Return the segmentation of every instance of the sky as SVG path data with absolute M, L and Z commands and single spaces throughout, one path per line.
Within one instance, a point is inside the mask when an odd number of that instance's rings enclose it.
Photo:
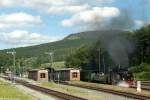
M 134 30 L 139 28 L 145 25 L 150 23 L 150 11 L 147 9 L 150 9 L 150 0 L 0 0 L 0 49 L 29 46 L 34 45 L 56 41 L 63 39 L 66 36 L 70 34 L 79 32 L 83 31 L 98 30 L 121 29 L 122 30 Z

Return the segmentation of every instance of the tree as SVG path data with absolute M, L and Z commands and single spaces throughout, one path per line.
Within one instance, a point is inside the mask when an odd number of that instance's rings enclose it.
M 131 58 L 131 62 L 134 62 L 131 64 L 135 65 L 143 63 L 147 63 L 150 64 L 150 25 L 146 25 L 148 26 L 145 26 L 138 30 L 134 31 L 132 37 L 135 42 L 135 50 Z
M 66 66 L 69 67 L 80 67 L 84 69 L 87 69 L 91 67 L 90 65 L 89 67 L 91 58 L 90 53 L 91 55 L 90 51 L 90 47 L 91 46 L 83 45 L 78 49 L 77 49 L 75 53 L 70 54 L 66 59 Z
M 130 67 L 129 70 L 130 72 L 134 73 L 135 78 L 138 80 L 140 79 L 141 80 L 150 80 L 150 65 L 145 63 L 142 63 L 142 64 L 135 66 Z

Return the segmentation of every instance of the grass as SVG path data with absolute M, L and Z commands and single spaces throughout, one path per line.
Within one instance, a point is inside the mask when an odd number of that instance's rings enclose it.
M 0 82 L 0 99 L 5 100 L 5 99 L 8 100 L 6 99 L 11 100 L 30 100 L 30 97 L 24 94 L 23 93 L 22 91 L 18 90 L 15 86 L 5 83 L 1 81 Z
M 41 84 L 43 86 L 47 88 L 48 88 L 58 91 L 69 94 L 77 94 L 84 95 L 88 94 L 88 91 L 80 90 L 77 88 L 70 86 L 64 85 L 53 83 L 47 82 L 45 82 Z

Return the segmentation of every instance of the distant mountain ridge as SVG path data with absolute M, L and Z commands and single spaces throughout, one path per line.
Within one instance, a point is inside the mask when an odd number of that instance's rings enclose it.
M 29 58 L 34 57 L 45 56 L 44 52 L 54 52 L 55 59 L 53 60 L 59 61 L 63 60 L 68 54 L 72 52 L 79 47 L 84 44 L 87 44 L 96 42 L 101 35 L 107 33 L 119 33 L 123 31 L 117 30 L 105 30 L 103 31 L 94 31 L 82 32 L 74 34 L 72 34 L 59 41 L 48 43 L 38 45 L 34 46 L 22 47 L 10 49 L 0 50 L 0 54 L 5 53 L 5 54 L 2 55 L 4 55 L 7 53 L 5 52 L 10 51 L 15 50 L 17 53 L 17 58 Z

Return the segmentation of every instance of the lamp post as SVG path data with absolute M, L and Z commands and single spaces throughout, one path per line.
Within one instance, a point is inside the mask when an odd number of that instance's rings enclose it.
M 16 52 L 14 51 L 10 52 L 7 52 L 7 54 L 12 54 L 13 58 L 13 78 L 12 82 L 15 83 L 15 56 Z

